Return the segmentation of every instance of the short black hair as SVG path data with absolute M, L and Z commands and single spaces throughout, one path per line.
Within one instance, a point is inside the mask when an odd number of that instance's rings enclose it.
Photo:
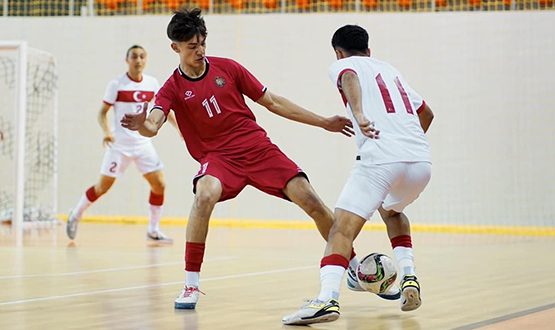
M 131 46 L 127 51 L 126 54 L 126 58 L 129 57 L 130 52 L 134 49 L 140 49 L 146 52 L 142 46 L 138 45 L 134 44 L 136 45 Z
M 169 39 L 175 42 L 186 41 L 197 35 L 204 37 L 207 37 L 207 31 L 204 19 L 201 15 L 202 10 L 198 8 L 188 9 L 190 8 L 181 8 L 183 9 L 176 10 L 167 28 L 167 35 Z
M 345 25 L 337 30 L 334 34 L 331 41 L 332 45 L 334 49 L 340 48 L 352 54 L 353 53 L 364 52 L 368 49 L 369 35 L 365 29 L 357 25 Z

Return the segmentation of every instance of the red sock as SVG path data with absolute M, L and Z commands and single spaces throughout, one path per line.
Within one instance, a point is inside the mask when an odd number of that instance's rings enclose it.
M 87 199 L 91 202 L 95 202 L 98 198 L 95 191 L 94 186 L 92 186 L 86 191 L 86 195 Z
M 356 257 L 356 254 L 353 246 L 350 259 L 351 260 Z
M 155 193 L 151 191 L 150 194 L 149 202 L 151 205 L 158 206 L 162 206 L 164 201 L 164 194 L 155 194 Z
M 403 247 L 412 248 L 412 244 L 411 237 L 410 235 L 400 235 L 402 236 L 398 236 L 391 239 L 391 244 L 393 249 L 396 247 Z
M 203 259 L 205 248 L 205 243 L 198 243 L 186 242 L 185 261 L 185 270 L 193 272 L 200 272 L 201 266 Z
M 325 266 L 331 265 L 340 266 L 346 269 L 348 268 L 349 264 L 349 260 L 348 260 L 344 257 L 338 254 L 332 254 L 322 258 L 320 267 L 322 268 Z

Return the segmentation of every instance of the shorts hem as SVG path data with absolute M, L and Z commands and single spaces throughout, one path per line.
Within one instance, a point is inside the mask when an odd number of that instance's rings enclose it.
M 118 178 L 123 174 L 121 173 L 106 173 L 101 171 L 100 174 L 105 176 L 114 178 Z
M 143 176 L 146 175 L 159 171 L 162 171 L 164 168 L 163 164 L 162 166 L 156 168 L 151 170 L 152 169 L 150 169 L 146 171 L 143 171 L 145 172 L 139 170 L 139 171 Z
M 356 207 L 347 206 L 338 204 L 334 207 L 337 209 L 340 209 L 354 214 L 366 220 L 368 222 L 375 211 L 370 214 L 369 213 L 369 212 Z

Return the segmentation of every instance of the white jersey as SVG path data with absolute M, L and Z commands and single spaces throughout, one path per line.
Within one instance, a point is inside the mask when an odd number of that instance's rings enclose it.
M 389 64 L 366 56 L 353 56 L 336 61 L 329 67 L 329 77 L 337 86 L 346 105 L 348 114 L 354 125 L 357 145 L 362 161 L 369 164 L 382 164 L 398 162 L 406 162 L 431 161 L 429 147 L 419 120 L 418 113 L 424 109 L 425 102 L 408 84 L 403 78 L 398 70 Z M 380 139 L 370 139 L 364 136 L 355 121 L 352 112 L 341 89 L 341 77 L 346 71 L 351 71 L 357 74 L 362 92 L 362 107 L 363 113 L 368 120 L 375 122 L 375 128 L 380 131 Z
M 127 151 L 132 150 L 147 143 L 151 143 L 149 138 L 142 136 L 139 132 L 130 130 L 122 127 L 120 122 L 125 113 L 136 113 L 141 110 L 143 102 L 151 102 L 160 86 L 156 78 L 143 74 L 143 79 L 139 81 L 132 80 L 129 75 L 126 73 L 119 76 L 108 84 L 103 101 L 105 103 L 114 107 L 114 124 L 111 130 L 116 142 L 111 147 L 115 149 Z

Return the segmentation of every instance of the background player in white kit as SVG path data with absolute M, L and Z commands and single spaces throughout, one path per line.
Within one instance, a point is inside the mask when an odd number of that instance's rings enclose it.
M 319 296 L 296 312 L 283 318 L 284 324 L 305 324 L 335 321 L 339 316 L 339 292 L 344 273 L 349 264 L 348 260 L 353 242 L 368 219 L 378 209 L 386 226 L 400 271 L 401 285 L 401 310 L 408 311 L 418 308 L 421 304 L 419 283 L 416 277 L 410 232 L 410 223 L 402 211 L 419 196 L 429 182 L 431 174 L 431 158 L 425 135 L 433 118 L 433 113 L 420 96 L 410 88 L 397 69 L 387 63 L 371 58 L 368 46 L 368 33 L 360 26 L 346 25 L 335 32 L 331 42 L 338 60 L 329 69 L 330 78 L 337 86 L 347 107 L 347 112 L 353 122 L 359 154 L 357 160 L 336 204 L 335 221 L 330 233 L 320 271 L 321 289 Z
M 151 187 L 149 202 L 149 223 L 147 233 L 147 240 L 162 243 L 170 243 L 174 241 L 161 232 L 159 226 L 163 206 L 165 185 L 163 174 L 163 165 L 150 139 L 143 136 L 137 132 L 128 130 L 122 127 L 120 122 L 125 113 L 134 113 L 142 110 L 144 102 L 151 102 L 160 86 L 156 78 L 143 74 L 146 63 L 147 52 L 140 46 L 134 45 L 127 50 L 126 61 L 129 66 L 129 70 L 110 82 L 106 90 L 102 107 L 99 113 L 99 121 L 104 133 L 103 144 L 107 147 L 101 167 L 101 176 L 99 182 L 88 189 L 74 208 L 69 211 L 66 230 L 69 238 L 75 239 L 78 222 L 87 208 L 101 196 L 109 190 L 115 181 L 126 169 L 131 162 L 135 162 L 138 169 L 149 183 Z M 107 113 L 114 106 L 115 116 L 115 121 L 111 131 L 108 122 Z M 172 116 L 169 121 L 176 123 Z

